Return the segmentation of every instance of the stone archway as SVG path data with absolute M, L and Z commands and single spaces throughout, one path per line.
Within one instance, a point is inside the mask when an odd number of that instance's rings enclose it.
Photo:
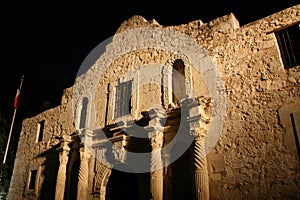
M 137 200 L 138 198 L 138 187 L 136 174 L 127 172 L 120 171 L 113 168 L 107 181 L 106 187 L 105 200 L 115 200 L 124 199 Z

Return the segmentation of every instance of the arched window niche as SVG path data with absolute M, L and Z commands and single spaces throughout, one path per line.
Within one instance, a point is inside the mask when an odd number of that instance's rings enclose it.
M 78 116 L 79 116 L 79 121 L 78 128 L 81 130 L 85 129 L 87 125 L 88 112 L 88 108 L 89 100 L 87 97 L 83 97 L 81 103 L 79 110 L 79 112 L 80 112 Z
M 162 78 L 163 83 L 162 94 L 163 106 L 168 109 L 181 106 L 180 105 L 180 101 L 184 99 L 189 98 L 191 91 L 191 74 L 189 65 L 186 65 L 186 61 L 183 60 L 185 59 L 179 58 L 175 58 L 177 59 L 172 59 L 168 60 L 164 67 L 163 72 L 163 80 Z
M 182 59 L 177 59 L 173 62 L 172 67 L 172 102 L 176 105 L 178 105 L 178 101 L 179 101 L 186 98 L 186 94 L 185 77 L 185 67 L 184 63 Z

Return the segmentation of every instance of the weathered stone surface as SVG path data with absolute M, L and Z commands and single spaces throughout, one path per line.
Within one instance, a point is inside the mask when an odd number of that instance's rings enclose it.
M 187 172 L 194 172 L 194 154 L 190 153 L 185 161 L 187 167 L 180 174 L 175 170 L 176 164 L 165 167 L 159 178 L 159 183 L 163 185 L 163 191 L 158 188 L 154 188 L 158 197 L 177 197 L 176 189 L 180 188 L 194 198 L 197 189 L 205 188 L 205 196 L 211 199 L 295 199 L 300 198 L 299 150 L 297 144 L 296 130 L 299 122 L 292 121 L 291 115 L 300 113 L 300 65 L 285 70 L 282 62 L 278 45 L 274 32 L 300 22 L 300 5 L 296 5 L 241 27 L 232 13 L 206 23 L 199 20 L 176 26 L 164 26 L 153 20 L 148 21 L 141 16 L 134 16 L 119 26 L 118 33 L 135 28 L 150 27 L 160 27 L 180 32 L 190 37 L 200 45 L 207 53 L 202 52 L 204 75 L 219 76 L 210 70 L 207 63 L 211 60 L 218 68 L 224 87 L 218 87 L 218 92 L 224 92 L 226 97 L 226 119 L 221 134 L 212 150 L 207 154 L 204 172 L 209 176 L 204 178 L 204 173 L 199 173 L 194 176 Z M 111 169 L 112 165 L 99 161 L 109 153 L 114 154 L 102 142 L 94 144 L 93 155 L 88 163 L 81 164 L 79 148 L 85 145 L 79 141 L 78 133 L 88 135 L 83 139 L 96 138 L 98 129 L 106 127 L 112 143 L 121 145 L 121 150 L 149 151 L 150 141 L 140 140 L 139 144 L 133 139 L 124 135 L 111 127 L 115 122 L 114 113 L 114 91 L 120 81 L 134 80 L 131 102 L 131 116 L 123 117 L 121 121 L 125 127 L 144 118 L 141 112 L 150 110 L 153 105 L 162 105 L 169 120 L 163 126 L 164 144 L 168 144 L 175 136 L 180 123 L 179 105 L 172 101 L 172 94 L 166 89 L 156 84 L 142 85 L 148 81 L 168 83 L 170 69 L 176 59 L 181 59 L 185 66 L 185 85 L 189 95 L 192 89 L 195 97 L 211 98 L 211 92 L 204 77 L 199 73 L 187 55 L 154 48 L 133 50 L 109 62 L 99 58 L 87 74 L 78 77 L 75 86 L 65 89 L 60 105 L 23 121 L 9 194 L 9 199 L 39 199 L 47 194 L 54 200 L 57 175 L 60 163 L 57 147 L 64 141 L 68 141 L 70 149 L 66 175 L 65 191 L 77 191 L 69 194 L 65 198 L 77 198 L 78 180 L 71 178 L 84 174 L 79 182 L 80 194 L 88 199 L 105 199 L 111 188 L 110 177 L 115 173 Z M 137 179 L 140 189 L 138 195 L 139 199 L 150 199 L 150 174 L 140 174 Z M 81 118 L 79 110 L 84 94 L 89 100 L 88 119 L 84 124 L 91 129 L 79 128 L 78 123 Z M 136 73 L 141 69 L 154 63 L 159 64 L 160 68 L 153 75 Z M 217 114 L 209 105 L 207 110 L 201 110 L 201 116 L 206 116 L 208 120 Z M 29 187 L 31 170 L 38 170 L 34 189 Z M 45 120 L 42 140 L 38 143 L 38 122 Z M 122 46 L 115 47 L 108 45 L 107 49 L 110 53 L 126 47 Z M 210 128 L 211 124 L 203 124 L 203 117 L 199 126 L 202 131 Z M 99 69 L 103 63 L 107 64 L 105 72 Z M 162 155 L 162 159 L 170 158 L 172 154 Z M 126 154 L 122 156 L 122 164 L 126 163 Z M 95 109 L 95 116 L 91 116 L 91 109 Z M 103 75 L 98 81 L 97 73 Z M 198 183 L 194 182 L 192 177 L 197 178 Z M 213 98 L 211 105 L 216 105 Z M 203 152 L 199 148 L 198 155 Z M 87 192 L 81 190 L 87 188 Z M 90 95 L 94 92 L 95 96 Z

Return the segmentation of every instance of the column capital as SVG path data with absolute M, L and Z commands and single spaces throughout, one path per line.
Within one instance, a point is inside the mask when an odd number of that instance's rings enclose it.
M 166 117 L 166 110 L 160 105 L 153 107 L 148 113 L 150 118 L 149 125 L 150 126 L 155 128 L 159 128 L 164 126 L 165 125 Z
M 63 139 L 60 140 L 60 146 L 56 149 L 60 152 L 65 151 L 69 152 L 67 151 L 70 151 L 71 147 L 70 149 L 69 144 L 70 142 L 63 138 Z
M 149 133 L 149 137 L 151 144 L 153 150 L 162 148 L 164 140 L 164 135 L 162 131 L 157 131 L 159 132 L 151 132 Z
M 91 154 L 83 150 L 81 151 L 80 152 L 80 160 L 83 161 L 88 161 L 90 159 L 91 155 Z
M 191 131 L 194 138 L 194 140 L 198 141 L 199 140 L 205 140 L 205 138 L 207 134 L 208 130 L 201 128 L 199 128 Z

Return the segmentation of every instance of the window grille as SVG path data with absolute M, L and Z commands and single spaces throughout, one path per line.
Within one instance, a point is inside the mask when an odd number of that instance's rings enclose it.
M 285 69 L 293 67 L 298 66 L 300 65 L 300 30 L 299 24 L 297 24 L 288 27 L 279 31 L 275 32 L 275 34 L 278 44 L 280 51 L 281 56 L 284 66 Z
M 131 108 L 131 102 L 132 84 L 132 80 L 129 81 L 120 83 L 116 86 L 115 101 L 114 117 L 119 117 L 130 114 Z

